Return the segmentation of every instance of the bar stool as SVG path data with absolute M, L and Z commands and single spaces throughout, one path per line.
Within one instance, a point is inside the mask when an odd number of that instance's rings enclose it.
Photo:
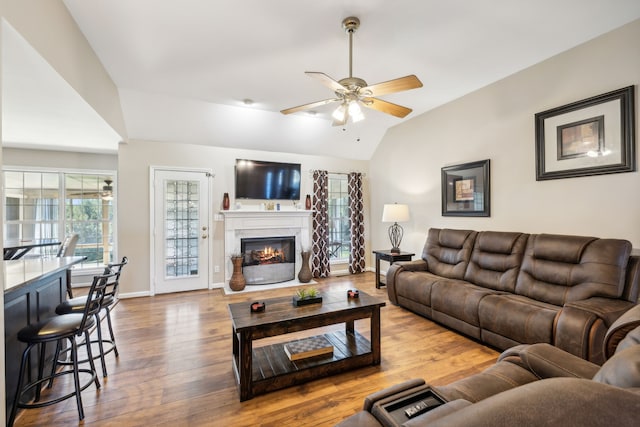
M 61 245 L 57 253 L 57 257 L 62 257 L 73 256 L 79 239 L 79 234 L 75 233 L 67 236 Z M 73 298 L 73 295 L 71 283 L 71 269 L 67 269 L 67 293 L 69 298 Z
M 89 331 L 95 323 L 95 314 L 99 312 L 107 283 L 116 274 L 109 274 L 94 277 L 84 306 L 81 312 L 54 316 L 22 328 L 18 333 L 18 339 L 27 344 L 22 356 L 17 388 L 7 426 L 13 426 L 18 408 L 38 408 L 55 404 L 75 396 L 80 420 L 84 419 L 84 413 L 81 396 L 81 392 L 95 382 L 96 388 L 101 388 L 91 353 L 91 346 L 87 344 L 87 351 L 89 355 L 90 369 L 80 369 L 77 355 L 78 345 L 75 338 L 84 335 L 86 343 L 89 343 Z M 53 387 L 53 379 L 66 374 L 72 374 L 74 378 L 74 391 L 63 396 L 40 402 L 41 385 L 48 381 L 48 388 Z M 37 380 L 26 384 L 24 378 L 31 350 L 40 344 L 40 354 Z M 71 347 L 72 369 L 56 372 L 61 345 L 65 340 L 69 340 Z M 46 343 L 56 342 L 56 350 L 50 375 L 43 377 Z M 35 398 L 33 403 L 21 403 L 21 397 L 35 388 Z M 89 374 L 91 378 L 86 384 L 80 385 L 80 372 Z
M 113 351 L 116 357 L 120 356 L 117 348 L 110 315 L 111 309 L 117 300 L 117 296 L 120 276 L 123 268 L 128 262 L 128 258 L 125 255 L 120 263 L 113 263 L 108 265 L 105 269 L 105 274 L 111 273 L 115 275 L 110 279 L 106 285 L 104 297 L 101 306 L 101 310 L 95 314 L 97 325 L 96 329 L 98 337 L 97 340 L 89 341 L 93 344 L 98 344 L 99 354 L 93 357 L 94 359 L 100 357 L 103 375 L 103 377 L 107 377 L 107 372 L 105 359 L 105 355 Z M 81 311 L 86 301 L 86 296 L 81 296 L 64 301 L 56 307 L 56 313 L 62 315 L 72 313 L 77 313 Z M 110 337 L 110 339 L 103 339 L 100 314 L 103 308 L 106 313 L 105 317 L 107 321 Z M 106 343 L 109 346 L 107 350 L 103 350 Z M 62 364 L 69 364 L 70 362 L 58 362 Z M 81 364 L 87 360 L 82 360 Z

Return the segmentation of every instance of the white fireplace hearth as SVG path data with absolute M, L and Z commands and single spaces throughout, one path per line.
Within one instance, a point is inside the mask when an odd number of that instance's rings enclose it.
M 295 266 L 294 270 L 296 277 L 301 267 L 301 258 L 300 251 L 311 249 L 311 217 L 312 211 L 303 210 L 268 211 L 248 210 L 231 210 L 220 212 L 224 217 L 225 239 L 225 286 L 227 286 L 232 274 L 233 268 L 230 257 L 241 252 L 241 239 L 246 238 L 283 237 L 295 236 Z

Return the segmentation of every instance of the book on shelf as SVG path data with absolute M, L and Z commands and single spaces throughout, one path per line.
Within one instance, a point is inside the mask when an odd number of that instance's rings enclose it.
M 284 348 L 285 352 L 291 361 L 294 361 L 312 357 L 333 355 L 333 347 L 325 336 L 320 335 L 309 338 L 301 339 L 284 344 Z

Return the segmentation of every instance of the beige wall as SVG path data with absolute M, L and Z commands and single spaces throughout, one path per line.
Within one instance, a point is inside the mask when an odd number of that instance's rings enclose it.
M 636 126 L 639 112 L 637 86 L 640 81 L 640 19 L 612 32 L 399 125 L 389 131 L 371 160 L 371 186 L 372 243 L 375 248 L 388 246 L 386 227 L 379 223 L 383 203 L 396 202 L 409 203 L 412 219 L 404 226 L 406 235 L 401 248 L 421 253 L 428 228 L 438 227 L 575 234 L 629 239 L 636 248 L 640 247 L 640 174 L 636 172 L 544 181 L 535 181 L 535 165 L 534 114 L 569 103 L 631 85 L 636 85 Z M 491 159 L 491 218 L 442 217 L 441 212 L 441 167 L 484 159 Z M 424 90 L 429 90 L 428 78 Z
M 150 270 L 151 262 L 149 250 L 150 242 L 150 167 L 172 167 L 202 169 L 210 169 L 215 175 L 212 182 L 213 190 L 213 213 L 217 213 L 221 208 L 222 194 L 227 191 L 233 199 L 234 183 L 234 167 L 236 158 L 301 163 L 302 167 L 301 194 L 312 193 L 312 182 L 309 171 L 316 169 L 323 169 L 333 172 L 350 172 L 355 171 L 367 173 L 364 183 L 365 222 L 369 223 L 368 176 L 368 162 L 326 157 L 223 148 L 194 145 L 140 141 L 131 141 L 127 144 L 121 144 L 119 152 L 118 185 L 119 191 L 118 204 L 118 236 L 120 256 L 128 256 L 134 268 L 122 279 L 121 286 L 123 296 L 145 295 L 150 289 Z M 213 238 L 212 265 L 221 265 L 221 272 L 210 274 L 210 284 L 220 284 L 224 283 L 224 232 L 223 221 L 212 222 Z M 366 238 L 366 253 L 370 254 L 368 232 Z M 247 208 L 249 203 L 242 201 L 243 207 Z M 338 266 L 333 268 L 343 269 Z
M 29 167 L 41 167 L 51 169 L 74 169 L 97 170 L 107 171 L 108 170 L 117 170 L 118 164 L 117 155 L 113 154 L 99 154 L 62 151 L 37 150 L 10 148 L 4 147 L 2 150 L 2 166 Z
M 115 131 L 125 139 L 127 135 L 117 88 L 100 62 L 61 0 L 4 0 L 2 15 L 31 45 Z

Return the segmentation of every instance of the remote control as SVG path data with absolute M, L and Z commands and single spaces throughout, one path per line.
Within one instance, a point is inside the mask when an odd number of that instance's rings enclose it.
M 405 414 L 408 418 L 412 418 L 423 413 L 432 408 L 441 404 L 435 399 L 431 397 L 425 401 L 421 401 L 410 407 L 405 410 Z
M 423 411 L 428 408 L 428 405 L 423 401 L 421 401 L 414 405 L 414 406 L 410 407 L 405 410 L 405 413 L 408 418 L 411 418 L 417 415 Z

